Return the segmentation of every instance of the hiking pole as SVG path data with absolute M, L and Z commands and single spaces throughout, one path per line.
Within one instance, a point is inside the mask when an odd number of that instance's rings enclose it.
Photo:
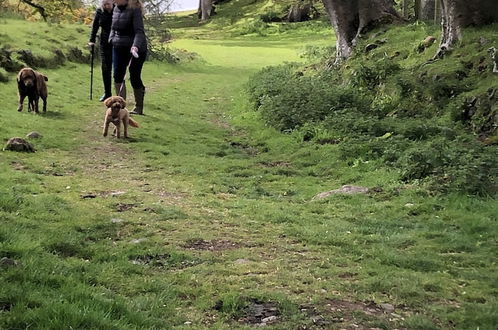
M 91 67 L 90 74 L 91 72 L 90 83 L 90 95 L 89 99 L 92 100 L 93 88 L 93 74 L 94 56 L 94 44 L 92 44 L 91 47 Z

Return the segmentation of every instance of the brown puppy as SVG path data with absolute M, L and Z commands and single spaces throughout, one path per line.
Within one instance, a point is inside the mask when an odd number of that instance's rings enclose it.
M 25 98 L 28 97 L 28 111 L 34 111 L 38 113 L 38 109 L 39 98 L 41 97 L 43 101 L 43 111 L 46 112 L 47 99 L 48 95 L 46 82 L 49 79 L 44 75 L 30 68 L 22 68 L 18 74 L 17 78 L 19 97 L 19 102 L 18 111 L 23 111 L 23 103 Z
M 124 128 L 124 137 L 128 139 L 128 125 L 135 127 L 139 127 L 138 123 L 131 118 L 130 118 L 128 110 L 126 108 L 126 102 L 122 97 L 118 96 L 111 96 L 104 101 L 104 103 L 107 108 L 105 115 L 103 135 L 105 137 L 108 133 L 108 129 L 111 122 L 115 125 L 115 132 L 118 138 L 120 138 L 120 127 L 122 121 Z

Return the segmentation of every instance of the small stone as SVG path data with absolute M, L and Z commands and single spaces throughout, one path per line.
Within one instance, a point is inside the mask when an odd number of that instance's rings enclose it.
M 365 187 L 348 185 L 344 185 L 339 189 L 334 190 L 320 193 L 313 198 L 313 200 L 326 198 L 332 195 L 339 194 L 364 194 L 369 193 L 370 189 Z
M 373 43 L 372 44 L 368 44 L 365 48 L 365 53 L 367 53 L 374 49 L 380 47 L 377 44 Z
M 111 221 L 111 223 L 115 223 L 115 224 L 119 223 L 123 223 L 124 221 L 123 219 L 117 218 L 112 218 Z
M 233 262 L 236 264 L 246 264 L 250 263 L 250 260 L 246 259 L 238 259 Z
M 5 267 L 13 267 L 18 266 L 19 262 L 13 259 L 7 258 L 8 257 L 4 257 L 0 259 L 0 268 Z
M 135 239 L 131 241 L 131 243 L 136 244 L 137 244 L 147 241 L 147 239 L 145 238 L 141 238 L 139 239 Z
M 410 208 L 415 206 L 415 204 L 411 203 L 407 203 L 403 206 Z
M 385 304 L 380 304 L 380 306 L 384 311 L 389 312 L 394 312 L 395 309 L 393 305 L 392 304 L 384 303 Z
M 183 323 L 185 324 L 183 325 L 190 325 L 193 323 L 189 321 L 187 321 Z
M 37 139 L 42 137 L 42 135 L 38 132 L 34 131 L 29 133 L 25 136 L 28 138 Z
M 277 320 L 277 316 L 270 316 L 262 319 L 262 323 L 269 323 L 273 322 Z
M 98 197 L 94 194 L 85 194 L 80 196 L 82 197 L 80 198 L 85 199 L 92 199 Z M 69 189 L 68 187 L 67 189 Z
M 484 37 L 480 37 L 479 40 L 480 45 L 483 46 L 489 43 L 489 39 L 488 39 Z
M 12 137 L 14 138 L 9 139 L 7 143 L 3 149 L 5 151 L 26 152 L 35 152 L 35 150 L 32 144 L 21 138 L 17 137 Z

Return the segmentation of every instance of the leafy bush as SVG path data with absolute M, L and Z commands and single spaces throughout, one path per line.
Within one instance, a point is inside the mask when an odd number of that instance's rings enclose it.
M 385 82 L 388 77 L 400 71 L 401 67 L 397 63 L 387 57 L 382 60 L 376 61 L 370 64 L 366 64 L 360 63 L 357 68 L 353 70 L 351 82 L 353 86 L 361 88 L 365 88 L 369 90 L 373 90 L 382 83 Z
M 298 64 L 296 63 L 290 63 L 282 65 L 269 67 L 266 67 L 250 78 L 247 86 L 247 90 L 249 95 L 249 99 L 256 109 L 260 106 L 264 97 L 271 97 L 280 94 L 286 87 L 286 80 L 296 75 Z
M 430 177 L 430 180 L 436 190 L 447 191 L 458 191 L 480 195 L 492 194 L 497 192 L 498 186 L 498 161 L 491 151 L 477 142 L 474 142 L 472 138 L 453 142 L 443 138 L 437 138 L 424 144 L 419 144 L 405 151 L 396 164 L 396 166 L 402 170 L 402 180 L 409 181 L 424 179 Z
M 362 109 L 368 109 L 368 101 L 360 95 L 356 89 L 350 86 L 338 85 L 326 75 L 307 76 L 300 72 L 296 71 L 296 64 L 292 64 L 283 66 L 271 67 L 265 69 L 251 79 L 248 86 L 249 93 L 254 105 L 261 113 L 265 121 L 270 125 L 283 131 L 297 128 L 305 124 L 323 120 L 337 111 L 345 110 L 350 111 L 358 111 Z
M 276 22 L 281 22 L 282 20 L 283 13 L 279 13 L 273 10 L 271 10 L 269 11 L 264 13 L 260 15 L 259 14 L 259 19 L 263 22 L 267 23 Z
M 250 21 L 240 26 L 237 30 L 237 34 L 242 35 L 254 34 L 261 35 L 266 35 L 266 30 L 268 26 L 268 24 L 262 20 L 258 18 Z

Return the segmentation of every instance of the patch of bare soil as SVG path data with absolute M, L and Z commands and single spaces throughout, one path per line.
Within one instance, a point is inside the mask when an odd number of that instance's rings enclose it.
M 173 264 L 170 260 L 171 256 L 170 254 L 146 254 L 148 255 L 139 256 L 130 260 L 131 263 L 137 265 L 145 265 L 158 268 L 169 268 L 173 267 L 178 269 L 182 269 L 194 266 L 200 263 L 193 260 L 184 260 L 178 263 Z
M 279 317 L 281 313 L 278 308 L 278 304 L 274 302 L 261 302 L 257 300 L 250 302 L 248 306 L 244 308 L 243 313 L 243 317 L 239 318 L 237 322 L 248 324 L 260 326 L 264 326 L 278 322 Z
M 14 161 L 10 163 L 12 164 L 11 165 L 13 169 L 19 171 L 23 171 L 27 169 L 27 167 L 23 164 L 19 162 Z
M 280 161 L 275 161 L 271 162 L 261 162 L 260 165 L 264 167 L 282 167 L 286 168 L 291 167 L 291 163 L 290 162 Z
M 260 152 L 257 148 L 244 143 L 234 141 L 230 141 L 229 144 L 232 148 L 235 148 L 241 150 L 250 156 L 255 156 L 259 154 Z
M 332 328 L 369 330 L 378 329 L 368 325 L 375 321 L 383 321 L 392 324 L 392 328 L 402 329 L 396 324 L 404 318 L 400 315 L 395 313 L 395 307 L 390 304 L 377 304 L 372 301 L 362 302 L 354 302 L 337 299 L 327 301 L 323 308 L 318 308 L 315 306 L 301 306 L 301 311 L 310 317 L 316 327 L 323 329 L 328 329 Z
M 184 248 L 192 250 L 220 251 L 225 250 L 240 248 L 242 244 L 234 242 L 227 240 L 214 240 L 208 241 L 201 239 L 193 239 L 187 241 L 183 246 Z
M 130 203 L 117 203 L 115 207 L 117 212 L 124 212 L 130 210 L 136 206 L 136 204 Z

